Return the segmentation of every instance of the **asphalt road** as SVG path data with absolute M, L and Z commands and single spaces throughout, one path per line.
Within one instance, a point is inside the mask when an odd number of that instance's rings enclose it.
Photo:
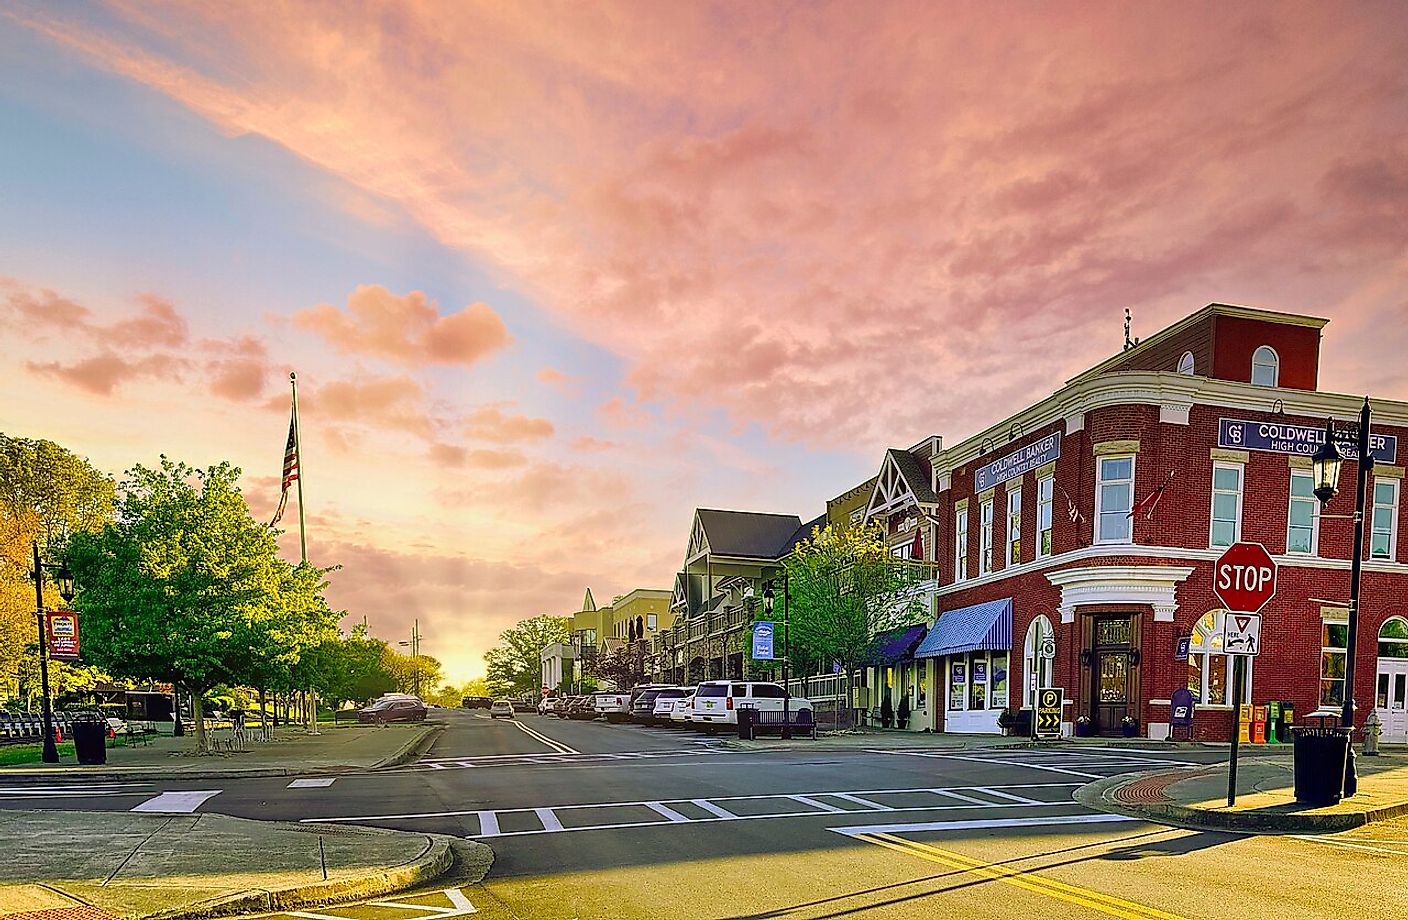
M 1090 811 L 1071 798 L 1081 784 L 1112 774 L 1215 761 L 1217 753 L 1071 748 L 963 752 L 909 751 L 734 752 L 692 732 L 525 716 L 496 722 L 473 713 L 450 713 L 446 730 L 420 762 L 395 770 L 298 780 L 283 778 L 120 785 L 99 789 L 80 785 L 38 798 L 11 781 L 0 792 L 0 807 L 152 808 L 163 802 L 250 818 L 364 824 L 482 839 L 496 850 L 495 865 L 482 885 L 416 893 L 393 905 L 344 906 L 319 910 L 322 916 L 360 920 L 434 920 L 470 913 L 491 918 L 716 918 L 963 917 L 1290 918 L 1401 917 L 1408 913 L 1408 821 L 1331 837 L 1253 837 L 1172 829 Z

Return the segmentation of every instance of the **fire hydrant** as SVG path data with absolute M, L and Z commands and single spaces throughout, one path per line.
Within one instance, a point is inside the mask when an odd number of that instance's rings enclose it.
M 1365 722 L 1363 752 L 1364 756 L 1375 756 L 1379 754 L 1379 741 L 1382 731 L 1381 722 L 1375 711 L 1371 711 Z

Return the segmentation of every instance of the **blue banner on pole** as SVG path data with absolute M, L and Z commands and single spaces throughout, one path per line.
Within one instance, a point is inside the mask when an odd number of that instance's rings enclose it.
M 772 660 L 774 656 L 774 622 L 760 621 L 753 625 L 752 659 L 761 660 Z

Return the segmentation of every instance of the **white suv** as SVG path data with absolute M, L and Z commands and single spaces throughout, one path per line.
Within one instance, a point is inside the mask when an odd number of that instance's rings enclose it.
M 737 708 L 745 706 L 764 711 L 782 711 L 786 695 L 781 685 L 773 682 L 760 682 L 715 680 L 700 683 L 695 691 L 691 722 L 711 732 L 718 725 L 737 725 Z M 791 697 L 789 709 L 793 713 L 812 709 L 811 701 L 798 697 Z

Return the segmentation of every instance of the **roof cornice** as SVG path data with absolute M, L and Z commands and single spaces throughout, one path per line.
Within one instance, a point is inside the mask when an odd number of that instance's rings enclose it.
M 985 455 L 1002 456 L 1003 446 L 980 455 L 979 448 L 986 439 L 1007 444 L 1006 436 L 1015 422 L 1023 432 L 1033 432 L 1066 418 L 1114 405 L 1153 405 L 1186 409 L 1196 405 L 1212 405 L 1245 411 L 1270 412 L 1277 401 L 1286 414 L 1348 418 L 1357 414 L 1364 397 L 1345 394 L 1257 386 L 1253 384 L 1159 371 L 1131 371 L 1110 373 L 1070 382 L 1051 396 L 979 432 L 939 454 L 931 462 L 941 475 Z M 1408 402 L 1370 398 L 1377 422 L 1408 427 Z

